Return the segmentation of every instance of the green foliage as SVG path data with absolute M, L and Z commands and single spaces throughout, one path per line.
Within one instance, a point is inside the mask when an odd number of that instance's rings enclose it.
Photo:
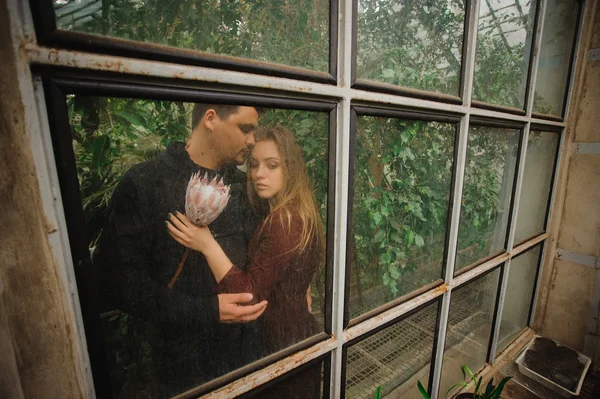
M 447 123 L 412 121 L 389 118 L 359 117 L 358 124 L 353 213 L 352 272 L 351 299 L 351 308 L 371 308 L 414 290 L 441 277 L 442 266 L 449 207 L 450 187 L 454 155 L 455 125 Z M 458 268 L 488 256 L 499 242 L 504 245 L 504 217 L 508 208 L 515 168 L 519 131 L 475 126 L 471 128 L 468 140 L 466 173 L 464 182 L 459 239 Z M 381 285 L 387 287 L 383 294 L 378 289 L 376 303 L 364 297 Z
M 423 386 L 420 381 L 418 381 L 417 386 L 419 391 L 423 397 L 425 399 L 430 399 L 431 397 L 428 393 L 426 389 Z
M 444 244 L 451 176 L 455 127 L 449 124 L 406 121 L 388 118 L 360 117 L 358 124 L 356 169 L 355 174 L 353 219 L 355 256 L 354 262 L 365 288 L 382 283 L 389 288 L 389 294 L 395 296 L 423 283 L 439 277 L 439 267 Z M 433 271 L 424 271 L 417 281 L 403 283 L 403 275 L 407 272 L 414 271 L 421 265 L 430 263 L 438 264 Z
M 326 213 L 328 181 L 328 160 L 329 138 L 328 134 L 329 128 L 329 121 L 328 114 L 304 111 L 275 109 L 271 109 L 260 117 L 260 125 L 281 125 L 288 128 L 293 132 L 296 139 L 302 148 L 305 161 L 307 165 L 309 176 L 312 182 L 317 203 L 320 208 L 320 210 L 324 225 L 326 222 Z
M 505 385 L 512 377 L 504 377 L 496 387 L 493 383 L 493 377 L 488 383 L 482 392 L 483 387 L 482 383 L 483 377 L 477 378 L 467 365 L 461 367 L 463 375 L 463 382 L 455 384 L 448 389 L 448 394 L 457 388 L 469 388 L 474 387 L 473 396 L 474 399 L 499 399 Z
M 526 79 L 529 59 L 523 60 L 523 45 L 511 47 L 508 51 L 506 46 L 497 36 L 483 35 L 478 37 L 477 48 L 477 63 L 473 86 L 473 99 L 486 102 L 522 109 L 524 108 Z
M 512 377 L 508 376 L 503 378 L 500 383 L 496 386 L 493 383 L 493 377 L 488 383 L 484 391 L 479 391 L 483 388 L 482 381 L 482 377 L 477 378 L 468 366 L 464 365 L 461 369 L 463 374 L 463 380 L 465 381 L 453 385 L 448 389 L 447 394 L 448 395 L 457 388 L 469 388 L 474 387 L 473 396 L 474 399 L 499 399 L 505 385 Z M 424 399 L 430 399 L 431 397 L 423 386 L 419 380 L 417 385 L 420 392 Z
M 77 14 L 66 15 L 57 19 L 60 28 L 138 41 L 203 51 L 208 53 L 228 55 L 278 63 L 323 71 L 327 71 L 329 64 L 329 2 L 325 0 L 187 0 L 103 0 L 102 9 L 84 18 L 75 19 Z M 62 1 L 55 0 L 55 6 L 59 12 Z M 71 0 L 69 5 L 74 5 L 80 0 Z
M 393 0 L 359 0 L 358 11 L 358 77 L 418 89 L 458 95 L 464 20 L 464 3 L 460 0 L 442 1 L 436 0 L 414 1 L 407 0 L 400 2 Z
M 72 129 L 73 145 L 76 161 L 83 207 L 91 246 L 97 241 L 110 198 L 121 176 L 132 166 L 140 162 L 150 159 L 165 148 L 171 141 L 186 141 L 188 133 L 187 122 L 192 107 L 183 103 L 149 100 L 110 98 L 99 98 L 72 96 L 67 99 L 70 122 Z
M 381 393 L 381 388 L 383 387 L 379 386 L 378 386 L 375 393 L 374 398 L 375 399 L 380 399 Z
M 480 13 L 479 28 L 477 40 L 475 74 L 474 73 L 473 99 L 486 102 L 522 109 L 524 108 L 525 94 L 533 31 L 536 2 L 529 2 L 518 0 L 512 8 L 510 4 L 495 0 L 486 3 L 495 9 L 493 15 L 486 6 L 484 19 Z
M 506 216 L 509 211 L 510 199 L 516 164 L 516 153 L 519 137 L 519 130 L 505 129 L 474 126 L 470 130 L 468 140 L 467 153 L 460 226 L 458 240 L 458 249 L 456 265 L 457 269 L 466 266 L 491 254 L 502 249 L 504 245 L 504 236 L 506 225 Z

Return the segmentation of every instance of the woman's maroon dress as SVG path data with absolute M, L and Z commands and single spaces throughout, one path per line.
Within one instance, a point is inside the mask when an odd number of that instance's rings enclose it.
M 268 221 L 260 223 L 253 234 L 248 247 L 248 266 L 245 272 L 234 265 L 217 285 L 217 293 L 252 293 L 256 302 L 267 300 L 268 304 L 265 311 L 261 317 L 263 326 L 261 347 L 263 356 L 267 355 L 303 340 L 321 331 L 314 317 L 309 311 L 306 296 L 307 290 L 316 272 L 320 268 L 322 247 L 315 236 L 301 252 L 297 247 L 301 238 L 302 222 L 298 214 L 292 212 L 289 219 L 285 212 L 281 212 L 282 218 L 279 213 L 274 214 Z M 314 367 L 283 384 L 286 388 L 285 397 L 294 398 L 311 398 L 318 397 L 321 375 Z

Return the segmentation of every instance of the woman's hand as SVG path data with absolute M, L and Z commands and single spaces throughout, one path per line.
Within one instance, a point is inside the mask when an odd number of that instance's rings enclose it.
M 212 235 L 208 227 L 199 227 L 195 225 L 184 215 L 176 211 L 174 214 L 169 214 L 169 219 L 166 223 L 170 234 L 176 241 L 187 247 L 205 254 L 213 245 L 217 244 Z

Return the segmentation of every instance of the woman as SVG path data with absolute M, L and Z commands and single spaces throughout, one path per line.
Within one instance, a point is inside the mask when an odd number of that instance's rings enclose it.
M 268 305 L 262 317 L 263 327 L 262 357 L 312 336 L 320 331 L 307 305 L 307 291 L 313 278 L 323 261 L 324 249 L 324 234 L 301 149 L 296 143 L 291 132 L 281 127 L 258 129 L 255 133 L 256 144 L 247 163 L 250 170 L 247 187 L 251 205 L 262 219 L 252 236 L 248 248 L 248 266 L 244 271 L 232 264 L 222 249 L 212 236 L 208 228 L 195 226 L 179 213 L 169 219 L 168 227 L 173 238 L 185 246 L 203 253 L 217 281 L 218 293 L 251 292 L 256 301 L 268 300 Z M 292 390 L 282 397 L 315 397 L 315 389 L 319 390 L 320 370 L 316 376 L 314 370 L 308 370 L 309 374 L 288 385 Z

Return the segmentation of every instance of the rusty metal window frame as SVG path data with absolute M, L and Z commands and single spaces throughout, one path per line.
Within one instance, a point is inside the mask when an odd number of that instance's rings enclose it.
M 351 11 L 353 29 L 351 33 L 351 78 L 351 86 L 356 89 L 407 96 L 454 104 L 462 104 L 461 96 L 432 92 L 418 89 L 414 89 L 366 79 L 359 78 L 357 61 L 358 57 L 358 27 L 358 4 L 359 0 L 353 0 Z M 471 0 L 466 0 L 465 13 L 463 27 L 464 27 L 459 86 L 458 91 L 462 93 L 465 83 L 465 76 L 468 72 L 466 65 L 467 52 L 466 49 L 471 38 L 472 32 L 468 29 L 471 18 L 472 7 L 470 6 Z
M 24 89 L 26 103 L 33 105 L 26 110 L 44 206 L 50 220 L 55 220 L 59 230 L 51 239 L 53 252 L 60 265 L 58 272 L 69 291 L 67 302 L 79 333 L 76 344 L 79 348 L 84 389 L 93 397 L 94 391 L 82 325 L 84 316 L 79 309 L 79 293 L 76 289 L 65 217 L 68 200 L 60 195 L 54 152 L 50 143 L 50 121 L 55 115 L 41 88 L 41 75 L 37 74 L 35 67 L 61 68 L 69 76 L 93 72 L 112 73 L 124 80 L 145 78 L 193 87 L 229 92 L 265 95 L 275 98 L 323 100 L 335 104 L 335 145 L 331 147 L 335 154 L 334 174 L 336 178 L 334 189 L 337 203 L 327 227 L 332 240 L 332 298 L 330 336 L 312 345 L 227 384 L 207 394 L 208 398 L 225 398 L 236 397 L 285 374 L 308 362 L 326 357 L 331 362 L 329 397 L 338 398 L 342 392 L 343 346 L 348 342 L 402 317 L 420 306 L 433 300 L 441 301 L 432 369 L 431 389 L 432 397 L 437 399 L 452 290 L 496 268 L 535 245 L 544 245 L 549 235 L 544 233 L 514 247 L 514 222 L 510 224 L 508 244 L 505 252 L 454 277 L 454 265 L 464 176 L 467 136 L 472 117 L 483 117 L 524 124 L 522 142 L 526 142 L 530 129 L 565 129 L 567 114 L 563 120 L 532 114 L 533 90 L 527 91 L 525 115 L 500 108 L 490 109 L 479 107 L 471 98 L 480 0 L 469 1 L 466 21 L 461 86 L 461 103 L 428 96 L 416 96 L 407 92 L 379 92 L 372 88 L 353 87 L 352 71 L 353 65 L 352 37 L 356 29 L 353 13 L 354 0 L 334 0 L 331 6 L 337 5 L 336 37 L 329 47 L 335 51 L 336 68 L 330 67 L 335 75 L 335 83 L 315 80 L 300 74 L 268 76 L 264 71 L 254 71 L 251 75 L 221 63 L 218 68 L 178 63 L 174 58 L 160 61 L 143 58 L 125 57 L 82 47 L 74 49 L 48 47 L 46 42 L 35 40 L 34 18 L 36 1 L 7 0 L 12 32 L 22 51 L 25 67 L 31 66 L 34 73 L 24 72 L 32 84 Z M 456 172 L 447 242 L 444 283 L 347 328 L 344 322 L 346 245 L 350 154 L 351 142 L 350 138 L 352 107 L 354 103 L 369 104 L 382 108 L 405 108 L 436 113 L 452 113 L 460 116 L 459 131 L 456 147 Z M 528 78 L 528 88 L 534 88 L 544 22 L 545 0 L 541 0 L 539 4 L 531 72 Z M 512 213 L 518 208 L 525 157 L 519 159 L 517 182 L 513 193 L 515 200 Z M 498 323 L 495 323 L 488 363 L 494 363 Z M 574 55 L 577 53 L 586 3 L 582 2 Z M 560 156 L 556 162 L 550 202 L 554 199 Z M 571 81 L 578 60 L 575 55 L 570 65 Z M 501 288 L 506 286 L 507 273 L 502 273 Z M 570 89 L 566 101 L 567 110 L 571 95 Z M 542 266 L 538 266 L 538 286 Z M 565 138 L 561 135 L 559 153 Z M 531 310 L 533 316 L 536 292 Z M 497 305 L 496 318 L 501 307 Z
M 452 113 L 445 113 L 440 111 L 432 112 L 407 108 L 399 108 L 395 109 L 378 107 L 371 104 L 366 105 L 352 103 L 351 107 L 350 124 L 349 173 L 348 196 L 348 212 L 346 218 L 350 224 L 347 228 L 347 236 L 351 236 L 353 232 L 352 224 L 355 178 L 357 149 L 356 151 L 357 122 L 358 116 L 367 116 L 384 117 L 405 120 L 432 122 L 439 122 L 454 126 L 454 149 L 452 159 L 452 166 L 450 174 L 449 197 L 448 201 L 447 216 L 451 215 L 453 204 L 453 196 L 456 183 L 457 171 L 457 151 L 456 151 L 459 133 L 459 124 L 461 120 L 461 115 Z M 450 228 L 450 216 L 446 222 L 446 227 L 440 277 L 428 284 L 399 297 L 351 319 L 349 315 L 349 304 L 347 298 L 344 304 L 344 315 L 343 322 L 345 328 L 351 327 L 380 314 L 404 302 L 409 301 L 419 295 L 436 288 L 444 283 L 443 277 L 445 273 L 447 255 L 449 250 L 448 243 L 448 236 Z M 351 259 L 352 247 L 348 241 L 346 245 L 345 280 L 345 297 L 348 298 L 350 290 L 350 272 L 352 265 Z
M 262 95 L 202 90 L 176 82 L 155 81 L 151 78 L 138 76 L 130 79 L 94 71 L 70 71 L 49 66 L 34 66 L 33 71 L 42 78 L 49 119 L 49 125 L 63 205 L 77 288 L 81 294 L 80 301 L 86 338 L 96 392 L 101 397 L 111 397 L 110 388 L 111 384 L 104 356 L 104 338 L 100 321 L 99 303 L 96 294 L 96 283 L 91 262 L 76 169 L 76 164 L 71 141 L 71 130 L 66 102 L 67 95 L 100 96 L 230 104 L 243 104 L 265 107 L 305 110 L 327 113 L 329 117 L 329 141 L 331 149 L 328 159 L 327 231 L 331 232 L 336 201 L 334 192 L 335 182 L 336 103 L 319 99 L 303 99 L 279 98 Z M 286 357 L 328 339 L 331 332 L 331 288 L 333 256 L 333 235 L 329 232 L 327 239 L 325 286 L 325 306 L 324 321 L 325 331 L 292 346 L 197 387 L 180 395 L 182 397 L 195 397 L 212 391 Z
M 334 0 L 329 0 L 329 49 L 328 72 L 322 72 L 270 62 L 265 62 L 225 55 L 207 53 L 194 50 L 181 49 L 174 47 L 111 37 L 65 30 L 58 28 L 56 21 L 56 14 L 52 4 L 52 0 L 29 0 L 36 32 L 38 44 L 49 47 L 111 55 L 188 65 L 231 70 L 249 73 L 304 80 L 335 85 L 337 72 L 337 39 L 338 3 Z

